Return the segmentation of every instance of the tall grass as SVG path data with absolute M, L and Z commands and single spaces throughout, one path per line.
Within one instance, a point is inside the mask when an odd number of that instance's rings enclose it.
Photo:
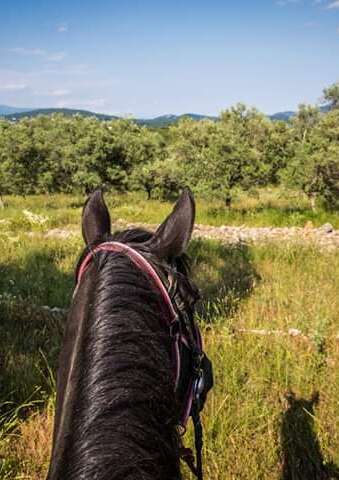
M 212 241 L 195 240 L 190 247 L 194 275 L 202 291 L 203 299 L 198 314 L 202 327 L 207 351 L 214 362 L 215 374 L 215 387 L 207 402 L 203 417 L 205 429 L 204 459 L 207 480 L 251 479 L 280 480 L 321 478 L 321 472 L 334 479 L 339 467 L 339 352 L 336 336 L 339 332 L 339 252 L 327 253 L 299 246 L 281 247 L 276 245 L 227 247 Z M 13 233 L 3 229 L 0 242 L 0 479 L 43 480 L 45 476 L 49 453 L 55 392 L 54 377 L 63 324 L 40 309 L 40 305 L 67 307 L 70 301 L 73 279 L 72 274 L 75 261 L 82 248 L 79 236 L 69 239 L 50 239 L 39 236 L 28 236 L 23 225 L 17 224 Z M 297 327 L 310 337 L 260 336 L 239 333 L 239 329 L 254 329 L 285 330 Z M 79 222 L 80 206 L 70 206 L 78 200 L 59 196 L 61 210 L 73 212 L 67 223 Z M 37 198 L 29 197 L 25 208 L 45 215 L 47 207 L 37 207 Z M 7 217 L 14 221 L 23 205 L 21 201 L 12 207 L 14 211 Z M 60 225 L 49 206 L 50 225 Z M 147 221 L 160 221 L 160 213 L 155 211 Z M 188 431 L 187 443 L 192 442 L 192 432 Z M 170 205 L 160 205 L 165 211 Z

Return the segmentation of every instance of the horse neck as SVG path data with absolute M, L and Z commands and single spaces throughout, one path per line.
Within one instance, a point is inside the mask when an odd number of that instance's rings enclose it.
M 71 310 L 58 372 L 57 401 L 52 458 L 48 480 L 92 479 L 105 480 L 131 479 L 156 480 L 180 480 L 178 448 L 179 444 L 176 430 L 177 418 L 173 375 L 170 358 L 170 340 L 163 323 L 159 294 L 152 289 L 148 280 L 124 256 L 110 256 L 98 271 L 92 263 L 82 281 Z

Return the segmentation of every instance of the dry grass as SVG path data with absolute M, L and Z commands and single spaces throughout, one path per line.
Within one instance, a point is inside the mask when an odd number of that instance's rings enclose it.
M 1 455 L 3 459 L 2 469 L 0 466 L 0 478 L 8 479 L 27 480 L 44 480 L 46 477 L 50 454 L 54 409 L 50 403 L 44 410 L 32 413 L 26 421 L 19 421 L 14 432 L 10 433 L 2 443 L 2 450 Z

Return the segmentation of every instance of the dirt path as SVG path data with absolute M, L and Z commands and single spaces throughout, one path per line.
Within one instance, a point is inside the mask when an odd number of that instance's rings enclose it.
M 237 227 L 231 226 L 213 227 L 201 225 L 197 225 L 195 231 L 195 236 L 203 238 L 214 238 L 226 243 L 237 243 L 241 242 L 250 243 L 265 243 L 270 242 L 285 243 L 313 244 L 321 248 L 332 249 L 339 248 L 339 230 L 334 230 L 330 224 L 326 224 L 319 228 L 285 227 L 249 227 L 243 226 Z
M 253 243 L 257 244 L 270 242 L 285 243 L 312 244 L 320 248 L 329 249 L 335 249 L 339 248 L 339 230 L 334 230 L 330 224 L 326 224 L 319 228 L 305 227 L 257 227 L 235 226 L 226 226 L 216 227 L 197 224 L 195 227 L 193 236 L 196 238 L 216 239 L 226 244 Z M 78 230 L 57 228 L 49 231 L 44 235 L 47 237 L 67 238 L 71 236 L 80 234 Z M 113 224 L 113 229 L 122 229 L 138 227 L 154 230 L 156 225 L 137 223 L 133 224 L 120 220 Z

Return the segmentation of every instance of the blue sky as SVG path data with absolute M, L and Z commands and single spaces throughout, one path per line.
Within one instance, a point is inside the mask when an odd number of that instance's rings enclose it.
M 168 113 L 196 112 L 206 114 L 216 114 L 239 101 L 255 106 L 265 113 L 294 109 L 302 102 L 314 103 L 318 101 L 324 87 L 339 80 L 339 0 L 269 0 L 265 1 L 175 0 L 170 1 L 140 0 L 111 1 L 105 0 L 58 0 L 1 0 L 0 58 L 0 104 L 28 107 L 60 107 L 83 108 L 106 113 L 147 117 Z

